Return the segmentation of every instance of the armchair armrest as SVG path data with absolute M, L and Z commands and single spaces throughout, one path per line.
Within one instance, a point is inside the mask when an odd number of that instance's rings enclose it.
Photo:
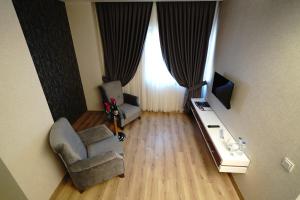
M 113 133 L 104 125 L 103 124 L 90 128 L 84 130 L 79 132 L 79 134 L 78 134 L 80 138 L 86 146 L 90 144 L 94 143 L 107 138 L 113 136 Z
M 84 160 L 80 160 L 74 163 L 69 166 L 69 171 L 74 173 L 79 172 L 81 172 L 101 165 L 114 160 L 123 160 L 123 157 L 115 152 L 111 151 L 104 153 L 94 157 L 89 158 Z
M 132 105 L 139 106 L 138 97 L 130 94 L 124 93 L 123 94 L 124 98 L 124 102 Z

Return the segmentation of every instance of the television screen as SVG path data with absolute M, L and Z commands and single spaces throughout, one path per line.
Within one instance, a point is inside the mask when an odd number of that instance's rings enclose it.
M 230 101 L 232 94 L 233 89 L 234 87 L 234 83 L 221 75 L 219 73 L 215 72 L 214 77 L 212 92 L 220 101 L 227 109 L 229 109 L 231 108 Z

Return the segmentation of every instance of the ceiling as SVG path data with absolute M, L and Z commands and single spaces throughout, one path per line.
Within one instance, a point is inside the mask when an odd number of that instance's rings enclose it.
M 61 0 L 59 1 L 68 2 L 149 2 L 166 1 L 212 1 L 210 0 Z M 224 1 L 222 0 L 214 0 L 217 1 Z

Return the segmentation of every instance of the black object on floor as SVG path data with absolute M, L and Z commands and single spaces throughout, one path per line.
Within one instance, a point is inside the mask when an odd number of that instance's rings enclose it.
M 119 141 L 124 141 L 124 140 L 126 137 L 125 133 L 121 132 L 118 132 L 118 137 Z
M 211 128 L 219 128 L 221 126 L 217 125 L 209 125 L 206 127 Z

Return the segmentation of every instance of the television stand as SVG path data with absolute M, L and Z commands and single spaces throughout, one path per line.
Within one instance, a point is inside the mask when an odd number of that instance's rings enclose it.
M 203 110 L 199 109 L 195 102 L 204 102 L 204 99 L 196 98 L 191 98 L 192 105 L 191 110 L 196 120 L 209 151 L 217 167 L 219 172 L 236 173 L 246 173 L 247 169 L 249 165 L 250 161 L 246 154 L 242 152 L 230 152 L 227 148 L 225 142 L 226 141 L 234 143 L 235 141 L 231 134 L 228 131 L 212 109 L 208 110 Z M 225 139 L 221 139 L 219 130 L 223 128 L 224 138 Z M 208 125 L 210 125 L 211 128 L 208 128 Z

